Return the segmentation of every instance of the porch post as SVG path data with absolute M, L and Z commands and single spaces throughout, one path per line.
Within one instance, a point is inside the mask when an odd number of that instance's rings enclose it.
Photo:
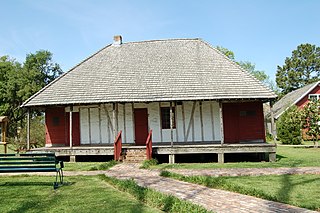
M 113 103 L 113 128 L 114 140 L 117 135 L 118 131 L 118 117 L 117 113 L 118 109 L 118 105 L 117 103 Z
M 222 103 L 223 102 L 219 101 L 219 105 L 220 117 L 220 129 L 221 141 L 221 145 L 225 144 L 224 143 L 224 136 L 223 121 L 223 116 Z
M 273 106 L 270 100 L 269 105 L 270 103 L 270 109 L 271 125 L 271 132 L 274 143 L 276 144 L 276 137 L 275 126 L 274 117 L 274 113 L 272 109 L 272 105 Z
M 171 142 L 171 153 L 169 157 L 169 162 L 170 164 L 174 164 L 175 162 L 175 157 L 173 153 L 173 130 L 174 118 L 173 114 L 172 101 L 170 101 L 170 132 L 171 138 L 170 136 Z
M 72 130 L 73 124 L 72 126 L 73 120 L 73 116 L 72 118 L 73 114 L 73 106 L 70 106 L 69 119 L 69 144 L 71 149 L 73 145 L 72 141 L 73 142 L 72 134 Z
M 27 150 L 30 150 L 30 110 L 28 107 L 27 112 Z

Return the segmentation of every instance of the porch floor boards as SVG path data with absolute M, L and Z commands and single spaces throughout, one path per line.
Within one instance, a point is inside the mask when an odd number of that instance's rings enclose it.
M 175 154 L 197 154 L 212 153 L 214 154 L 227 153 L 276 153 L 276 144 L 260 143 L 248 143 L 226 144 L 203 142 L 195 144 L 189 143 L 184 143 L 180 142 L 178 143 L 174 143 L 172 147 L 170 143 L 153 143 L 152 150 L 153 148 L 153 154 L 166 154 L 170 155 Z M 30 150 L 32 151 L 51 152 L 55 152 L 57 156 L 97 155 L 114 155 L 114 148 L 112 143 L 107 145 L 96 145 L 90 146 L 86 145 L 70 147 L 49 147 L 37 148 Z M 122 147 L 123 150 L 132 149 L 137 149 L 146 148 L 146 146 L 138 146 L 131 144 L 123 144 Z

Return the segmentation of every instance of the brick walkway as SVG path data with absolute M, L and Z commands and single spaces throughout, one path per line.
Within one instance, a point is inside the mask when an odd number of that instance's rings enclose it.
M 233 168 L 211 169 L 167 169 L 168 171 L 180 174 L 186 176 L 193 176 L 197 175 L 206 176 L 213 176 L 217 177 L 222 176 L 245 176 L 274 175 L 295 174 L 320 174 L 320 167 L 295 167 L 297 168 L 291 167 L 293 168 Z
M 171 194 L 181 199 L 185 199 L 215 212 L 229 212 L 227 213 L 240 212 L 293 212 L 297 213 L 304 212 L 315 212 L 310 210 L 275 202 L 261 199 L 228 191 L 213 189 L 199 185 L 184 182 L 159 176 L 159 171 L 155 170 L 149 170 L 139 169 L 139 165 L 135 164 L 119 164 L 104 173 L 109 176 L 121 179 L 129 179 L 133 178 L 140 186 L 148 187 L 164 193 Z

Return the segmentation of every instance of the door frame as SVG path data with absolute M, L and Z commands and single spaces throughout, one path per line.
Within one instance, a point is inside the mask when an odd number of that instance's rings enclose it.
M 148 112 L 148 108 L 144 107 L 146 108 L 135 108 L 133 109 L 134 121 L 134 141 L 135 145 L 139 146 L 144 145 L 147 138 L 149 129 Z M 144 129 L 147 131 L 145 133 L 141 133 L 137 134 L 137 130 L 138 132 L 140 128 L 137 128 L 137 118 L 136 111 L 143 111 L 145 112 L 144 116 L 145 114 L 144 120 L 146 125 L 144 125 Z M 141 141 L 138 141 L 137 143 L 137 135 L 140 135 L 138 134 L 145 134 L 145 138 Z

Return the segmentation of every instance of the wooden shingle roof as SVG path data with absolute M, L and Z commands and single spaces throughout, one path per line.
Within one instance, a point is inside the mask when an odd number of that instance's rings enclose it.
M 295 90 L 287 94 L 278 101 L 276 102 L 272 108 L 272 109 L 274 113 L 274 118 L 277 119 L 290 107 L 296 104 L 297 103 L 307 95 L 317 86 L 320 84 L 320 80 L 316 82 L 312 83 L 305 86 L 301 88 Z
M 22 106 L 35 106 L 102 103 L 115 102 L 141 102 L 187 100 L 210 100 L 233 99 L 274 99 L 276 95 L 246 71 L 207 43 L 200 39 L 170 39 L 168 40 L 160 40 L 124 43 L 120 45 L 108 45 L 73 68 L 37 93 L 25 102 Z

